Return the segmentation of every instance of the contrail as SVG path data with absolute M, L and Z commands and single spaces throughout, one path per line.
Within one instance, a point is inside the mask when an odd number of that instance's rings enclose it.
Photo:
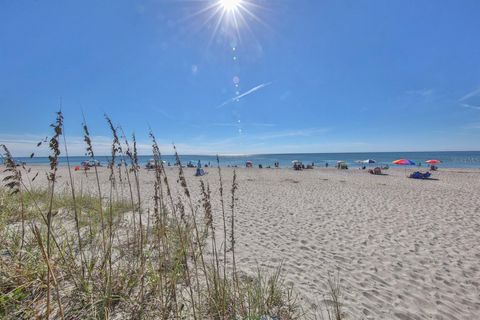
M 467 108 L 473 109 L 476 110 L 480 110 L 480 106 L 477 106 L 469 104 L 462 103 L 461 106 Z
M 477 88 L 477 89 L 469 93 L 462 97 L 459 101 L 461 102 L 466 100 L 472 97 L 476 96 L 480 94 L 480 88 Z
M 255 92 L 272 84 L 272 82 L 267 82 L 269 83 L 264 83 L 257 86 L 251 89 L 240 95 L 227 100 L 217 107 L 217 109 L 221 108 L 228 104 L 239 100 Z

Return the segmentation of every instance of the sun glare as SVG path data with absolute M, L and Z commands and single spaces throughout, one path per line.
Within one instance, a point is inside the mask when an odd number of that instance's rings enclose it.
M 241 7 L 241 4 L 242 0 L 220 0 L 219 3 L 219 4 L 223 9 L 225 11 L 233 11 L 237 10 L 240 5 Z
M 268 28 L 269 26 L 256 14 L 266 8 L 259 4 L 264 2 L 260 0 L 183 0 L 202 4 L 198 11 L 193 11 L 192 14 L 186 17 L 187 19 L 196 18 L 200 23 L 198 29 L 207 29 L 212 33 L 207 45 L 210 46 L 214 41 L 217 43 L 227 43 L 231 47 L 233 55 L 232 60 L 237 61 L 237 54 L 235 51 L 241 43 L 256 43 L 254 28 L 255 24 L 260 24 Z

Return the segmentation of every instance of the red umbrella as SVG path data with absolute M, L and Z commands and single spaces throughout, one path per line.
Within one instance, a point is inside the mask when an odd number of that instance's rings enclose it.
M 426 163 L 431 164 L 438 164 L 442 162 L 440 160 L 432 159 L 430 160 L 425 161 Z

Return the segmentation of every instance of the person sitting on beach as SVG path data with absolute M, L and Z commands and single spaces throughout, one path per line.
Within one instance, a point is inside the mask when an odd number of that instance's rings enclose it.
M 203 169 L 199 168 L 197 168 L 196 171 L 195 176 L 202 176 L 206 174 L 206 173 Z

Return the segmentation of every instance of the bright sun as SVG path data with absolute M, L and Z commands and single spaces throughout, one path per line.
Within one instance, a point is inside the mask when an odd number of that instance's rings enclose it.
M 222 8 L 226 11 L 233 11 L 237 10 L 240 5 L 241 7 L 241 4 L 242 0 L 219 0 L 219 3 Z
M 184 1 L 207 3 L 207 5 L 198 11 L 193 13 L 190 17 L 198 16 L 206 20 L 201 22 L 201 28 L 208 26 L 212 33 L 209 43 L 220 33 L 231 38 L 231 46 L 236 47 L 237 42 L 242 42 L 242 32 L 244 37 L 253 36 L 253 31 L 248 24 L 255 23 L 266 25 L 256 14 L 256 12 L 265 8 L 258 4 L 259 0 L 181 0 Z

